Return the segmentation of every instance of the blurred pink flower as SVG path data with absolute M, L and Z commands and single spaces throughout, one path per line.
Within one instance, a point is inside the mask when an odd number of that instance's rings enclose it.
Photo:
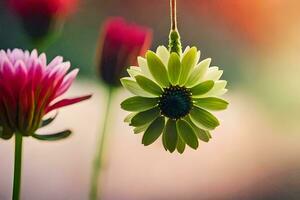
M 44 37 L 51 29 L 55 24 L 58 21 L 64 20 L 67 16 L 76 10 L 78 2 L 78 0 L 9 0 L 9 5 L 11 9 L 15 11 L 17 15 L 21 17 L 24 27 L 26 31 L 31 37 L 35 39 Z
M 82 101 L 91 97 L 91 95 L 89 95 L 68 99 L 57 99 L 69 89 L 78 72 L 77 68 L 67 74 L 67 72 L 70 67 L 70 62 L 63 62 L 63 58 L 59 56 L 54 59 L 47 65 L 46 54 L 38 55 L 36 49 L 31 52 L 18 49 L 13 49 L 15 50 L 0 51 L 0 126 L 4 129 L 0 133 L 0 138 L 9 139 L 16 132 L 20 133 L 24 136 L 34 135 L 36 130 L 41 127 L 43 123 L 49 123 L 53 119 L 42 120 L 43 116 L 53 110 Z
M 126 22 L 123 18 L 119 17 L 113 17 L 115 18 L 110 18 L 105 22 L 101 32 L 100 39 L 98 56 L 99 60 L 98 64 L 100 76 L 106 84 L 113 86 L 118 86 L 120 83 L 119 79 L 126 74 L 126 68 L 131 65 L 135 65 L 137 60 L 137 56 L 144 55 L 146 51 L 150 46 L 152 42 L 152 33 L 151 29 Z
M 55 17 L 61 17 L 66 16 L 71 13 L 75 10 L 77 6 L 78 0 L 9 0 L 10 5 L 20 16 L 25 17 L 29 15 L 31 15 L 35 13 L 39 13 Z

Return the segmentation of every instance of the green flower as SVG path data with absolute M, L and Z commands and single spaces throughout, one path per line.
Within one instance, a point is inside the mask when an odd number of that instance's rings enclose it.
M 192 148 L 197 149 L 199 145 L 198 139 L 207 142 L 211 139 L 210 131 L 215 129 L 219 124 L 218 119 L 208 111 L 223 110 L 227 108 L 228 103 L 217 97 L 226 93 L 225 87 L 227 82 L 223 80 L 219 80 L 223 71 L 216 67 L 209 67 L 211 60 L 210 58 L 203 60 L 199 63 L 200 53 L 195 47 L 187 47 L 183 53 L 179 55 L 176 52 L 170 53 L 165 46 L 158 46 L 156 53 L 149 51 L 146 54 L 146 58 L 138 57 L 138 61 L 139 67 L 133 66 L 127 70 L 130 76 L 121 79 L 121 82 L 124 87 L 136 96 L 131 97 L 122 102 L 121 106 L 124 110 L 132 112 L 124 120 L 134 127 L 134 133 L 144 133 L 142 143 L 146 146 L 151 144 L 155 141 L 162 135 L 162 141 L 165 149 L 173 153 L 176 148 L 179 153 L 184 153 L 186 144 Z

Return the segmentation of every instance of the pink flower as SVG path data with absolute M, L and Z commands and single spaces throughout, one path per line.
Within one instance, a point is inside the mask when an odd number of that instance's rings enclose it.
M 131 65 L 135 65 L 137 57 L 145 54 L 146 50 L 150 47 L 152 40 L 152 31 L 148 28 L 128 23 L 122 18 L 118 17 L 113 17 L 115 18 L 110 18 L 105 22 L 100 36 L 99 61 L 98 65 L 99 69 L 100 76 L 106 84 L 113 86 L 118 86 L 120 83 L 119 79 L 126 74 L 126 68 Z
M 56 26 L 56 22 L 63 20 L 70 14 L 75 11 L 79 0 L 9 0 L 9 6 L 15 11 L 17 15 L 21 17 L 24 27 L 29 36 L 30 36 L 34 39 L 39 39 L 45 36 Z
M 20 16 L 25 17 L 31 15 L 35 13 L 43 13 L 43 14 L 55 17 L 65 17 L 71 13 L 76 9 L 78 2 L 78 0 L 9 0 L 10 5 Z
M 0 137 L 4 139 L 9 139 L 16 131 L 24 136 L 33 136 L 42 139 L 46 139 L 35 134 L 35 131 L 42 126 L 51 122 L 54 118 L 42 120 L 43 116 L 50 112 L 59 108 L 79 102 L 90 98 L 91 95 L 82 96 L 77 98 L 65 99 L 60 98 L 70 87 L 78 72 L 78 68 L 68 73 L 67 72 L 70 67 L 70 62 L 63 62 L 63 58 L 59 56 L 54 59 L 48 64 L 44 53 L 39 56 L 35 49 L 31 52 L 18 49 L 13 49 L 15 50 L 0 51 L 0 125 L 2 128 L 2 132 L 0 132 Z M 63 132 L 68 135 L 71 132 Z M 52 137 L 48 135 L 50 139 L 56 139 Z M 58 136 L 56 133 L 52 136 Z

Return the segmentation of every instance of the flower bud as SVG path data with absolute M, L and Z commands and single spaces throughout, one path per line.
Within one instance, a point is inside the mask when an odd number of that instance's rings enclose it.
M 76 9 L 77 4 L 77 0 L 9 0 L 9 5 L 22 20 L 22 24 L 26 32 L 30 37 L 34 41 L 40 40 L 45 38 L 49 33 L 59 27 L 58 25 L 71 13 Z
M 126 75 L 126 68 L 132 65 L 136 65 L 136 58 L 141 55 L 144 55 L 146 51 L 150 46 L 152 41 L 152 32 L 149 28 L 136 25 L 126 22 L 123 18 L 117 17 L 108 19 L 105 23 L 101 31 L 98 52 L 98 68 L 99 76 L 104 82 L 110 86 L 119 86 L 120 82 L 119 80 L 122 76 Z

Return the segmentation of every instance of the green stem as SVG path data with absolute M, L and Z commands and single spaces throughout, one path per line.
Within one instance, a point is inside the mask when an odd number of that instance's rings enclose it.
M 174 52 L 178 54 L 179 56 L 182 52 L 182 48 L 180 39 L 180 35 L 177 28 L 177 23 L 176 6 L 176 0 L 170 0 L 171 25 L 171 28 L 169 36 L 169 50 L 171 53 Z
M 13 190 L 13 195 L 12 199 L 15 200 L 19 200 L 20 196 L 21 187 L 21 174 L 22 156 L 22 135 L 18 133 L 16 133 L 15 136 L 15 156 L 14 169 L 14 173 Z
M 105 151 L 106 147 L 107 135 L 107 125 L 109 117 L 113 94 L 114 89 L 110 87 L 109 89 L 108 87 L 108 95 L 106 105 L 106 109 L 104 118 L 103 127 L 102 125 L 101 135 L 99 135 L 98 146 L 95 148 L 98 148 L 95 154 L 92 172 L 91 182 L 90 199 L 91 200 L 101 199 L 101 191 L 97 191 L 102 187 L 97 185 L 99 185 L 99 181 L 101 177 L 101 170 L 103 166 Z M 100 196 L 98 198 L 98 194 L 99 192 Z

